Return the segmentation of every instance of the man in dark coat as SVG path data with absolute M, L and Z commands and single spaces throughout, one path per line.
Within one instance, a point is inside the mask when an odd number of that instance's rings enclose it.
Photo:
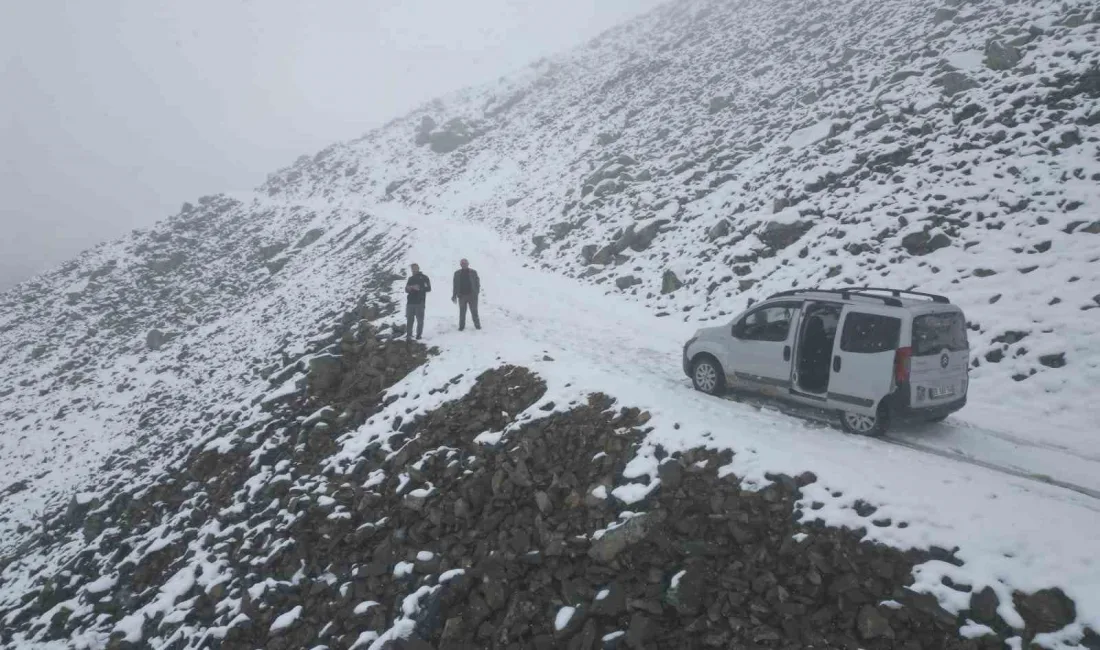
M 458 303 L 460 308 L 459 325 L 459 330 L 464 331 L 467 308 L 470 311 L 475 328 L 479 330 L 481 329 L 478 313 L 478 297 L 480 289 L 479 277 L 476 271 L 470 268 L 467 259 L 462 259 L 460 263 L 460 269 L 454 273 L 452 302 Z
M 406 340 L 412 339 L 414 320 L 417 326 L 416 333 L 416 339 L 421 339 L 424 321 L 426 294 L 431 291 L 431 284 L 429 278 L 421 272 L 417 264 L 411 264 L 412 273 L 406 283 L 407 304 L 406 313 L 407 319 Z

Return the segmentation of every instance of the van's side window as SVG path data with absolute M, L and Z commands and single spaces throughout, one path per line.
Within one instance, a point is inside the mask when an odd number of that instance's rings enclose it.
M 739 338 L 746 340 L 781 342 L 787 339 L 792 321 L 794 317 L 795 308 L 790 306 L 774 306 L 760 309 L 749 314 L 741 321 L 739 329 Z
M 861 353 L 875 353 L 894 350 L 898 347 L 901 325 L 900 319 L 892 317 L 856 312 L 849 312 L 845 320 L 841 338 L 841 350 L 846 352 Z

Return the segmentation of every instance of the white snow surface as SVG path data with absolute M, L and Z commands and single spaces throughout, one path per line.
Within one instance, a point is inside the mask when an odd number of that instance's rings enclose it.
M 971 620 L 968 620 L 966 625 L 960 628 L 960 634 L 965 638 L 972 639 L 995 634 L 995 632 L 989 627 L 983 624 L 977 623 Z
M 39 576 L 56 571 L 85 547 L 79 531 L 52 549 L 22 552 L 39 515 L 71 503 L 94 512 L 106 507 L 97 497 L 162 473 L 196 447 L 232 450 L 238 432 L 265 419 L 263 406 L 301 390 L 302 372 L 279 374 L 283 357 L 303 363 L 322 352 L 311 340 L 331 327 L 332 316 L 354 309 L 376 267 L 401 272 L 413 260 L 441 287 L 463 256 L 482 274 L 481 331 L 455 332 L 455 312 L 439 289 L 429 297 L 425 338 L 442 352 L 389 389 L 395 400 L 340 442 L 325 468 L 346 471 L 372 442 L 389 438 L 396 415 L 407 420 L 464 396 L 482 371 L 505 364 L 525 365 L 544 379 L 557 411 L 566 411 L 595 390 L 650 412 L 652 433 L 609 496 L 630 505 L 659 487 L 655 451 L 707 446 L 737 452 L 721 473 L 737 475 L 749 489 L 767 485 L 766 473 L 814 471 L 819 480 L 803 489 L 803 512 L 830 525 L 865 529 L 866 539 L 902 548 L 957 547 L 963 567 L 933 560 L 915 568 L 914 590 L 934 594 L 951 612 L 966 608 L 968 596 L 944 585 L 943 579 L 996 591 L 1004 620 L 1019 624 L 1010 593 L 1059 586 L 1076 602 L 1079 626 L 1100 630 L 1100 499 L 1030 478 L 1047 476 L 1100 494 L 1100 399 L 1100 234 L 1090 232 L 1100 200 L 1095 99 L 1083 94 L 1056 120 L 1044 103 L 1047 78 L 1100 65 L 1096 26 L 1060 27 L 1054 18 L 1092 4 L 1043 0 L 989 8 L 991 18 L 952 26 L 950 50 L 923 60 L 937 3 L 849 0 L 841 12 L 831 2 L 793 17 L 760 0 L 737 4 L 691 0 L 606 35 L 600 42 L 482 89 L 459 92 L 351 143 L 336 145 L 275 174 L 261 190 L 219 196 L 146 232 L 98 247 L 79 259 L 0 296 L 0 555 L 21 551 L 0 577 L 0 609 L 15 606 Z M 681 369 L 680 347 L 700 327 L 726 323 L 752 299 L 792 286 L 850 284 L 917 286 L 951 296 L 973 323 L 970 403 L 944 423 L 900 429 L 895 436 L 953 459 L 810 425 L 801 420 L 693 392 Z M 137 644 L 146 616 L 180 614 L 182 593 L 218 582 L 222 568 L 196 559 L 175 567 L 154 599 L 113 627 Z M 482 119 L 486 130 L 456 155 L 442 155 L 411 143 L 424 116 Z M 987 70 L 980 56 L 992 25 L 1002 29 L 1043 25 L 1045 36 L 1026 46 L 1027 65 L 1006 73 Z M 376 648 L 411 632 L 425 586 L 401 600 L 402 617 L 383 633 L 364 632 L 356 646 Z M 608 247 L 624 232 L 661 226 L 644 250 L 625 247 L 609 263 L 590 263 L 581 246 Z M 1005 79 L 1025 106 L 1016 125 L 979 117 L 958 127 L 954 117 L 970 103 L 994 116 L 1006 103 Z M 766 226 L 803 222 L 810 228 L 796 244 L 762 255 Z M 927 227 L 929 234 L 950 233 L 951 245 L 922 256 L 904 253 L 900 240 Z M 975 87 L 948 98 L 937 84 L 945 63 L 969 76 Z M 147 554 L 178 540 L 162 525 L 135 554 Z M 872 526 L 853 509 L 857 499 L 873 505 L 890 526 Z M 503 117 L 484 117 L 486 99 L 520 98 Z M 112 628 L 81 632 L 78 642 L 102 648 Z M 894 156 L 910 162 L 861 177 L 877 158 Z M 767 36 L 780 29 L 806 35 L 777 49 Z M 256 467 L 255 489 L 288 470 Z M 731 56 L 728 33 L 736 23 L 745 53 Z M 1049 647 L 1069 647 L 1070 631 L 1042 637 Z M 662 294 L 665 270 L 675 271 L 682 288 Z M 113 588 L 106 576 L 84 586 L 87 595 Z M 508 429 L 479 436 L 486 445 L 507 442 Z M 517 425 L 548 414 L 535 407 L 514 417 Z M 730 104 L 713 111 L 696 99 L 721 96 Z M 851 184 L 816 190 L 832 173 Z M 363 487 L 378 490 L 388 478 L 381 472 Z M 619 290 L 614 280 L 630 274 L 639 282 Z M 249 589 L 255 599 L 275 583 L 260 582 Z M 228 533 L 212 521 L 199 535 Z M 773 107 L 764 116 L 754 109 L 767 96 Z M 153 328 L 170 336 L 151 347 Z M 710 236 L 725 219 L 729 234 Z M 1069 143 L 1052 153 L 1051 137 Z M 594 177 L 609 170 L 623 182 Z M 432 499 L 433 487 L 410 494 Z
M 561 631 L 566 628 L 576 611 L 576 608 L 571 606 L 562 606 L 556 614 L 554 623 L 555 631 Z
M 686 574 L 686 570 L 682 570 L 673 575 L 670 581 L 670 589 L 675 590 L 678 586 L 681 579 Z
M 302 614 L 302 606 L 295 606 L 294 608 L 276 617 L 271 626 L 271 632 L 276 632 L 288 628 L 294 624 Z
M 354 614 L 359 615 L 365 614 L 368 611 L 373 607 L 379 606 L 381 604 L 375 601 L 369 600 L 357 604 L 353 611 Z

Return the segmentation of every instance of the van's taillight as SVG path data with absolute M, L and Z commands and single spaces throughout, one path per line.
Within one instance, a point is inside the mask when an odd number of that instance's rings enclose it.
M 910 377 L 910 369 L 912 354 L 912 347 L 898 348 L 895 354 L 895 382 L 899 384 L 908 382 Z

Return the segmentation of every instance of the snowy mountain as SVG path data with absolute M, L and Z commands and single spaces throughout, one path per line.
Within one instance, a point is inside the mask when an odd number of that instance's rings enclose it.
M 509 647 L 993 647 L 1100 647 L 1100 459 L 1093 389 L 1100 381 L 1100 154 L 1100 12 L 1087 2 L 792 2 L 682 0 L 607 33 L 584 48 L 529 67 L 492 85 L 444 97 L 353 142 L 335 145 L 273 174 L 257 191 L 205 197 L 152 229 L 104 246 L 0 296 L 0 463 L 0 644 L 4 647 Z M 972 354 L 970 404 L 944 424 L 900 431 L 892 442 L 862 439 L 758 407 L 694 394 L 680 368 L 680 347 L 692 332 L 780 289 L 847 284 L 911 287 L 947 294 L 968 313 Z M 463 256 L 481 273 L 483 331 L 457 333 L 448 294 L 451 273 Z M 403 277 L 413 261 L 432 278 L 425 346 L 401 343 Z

